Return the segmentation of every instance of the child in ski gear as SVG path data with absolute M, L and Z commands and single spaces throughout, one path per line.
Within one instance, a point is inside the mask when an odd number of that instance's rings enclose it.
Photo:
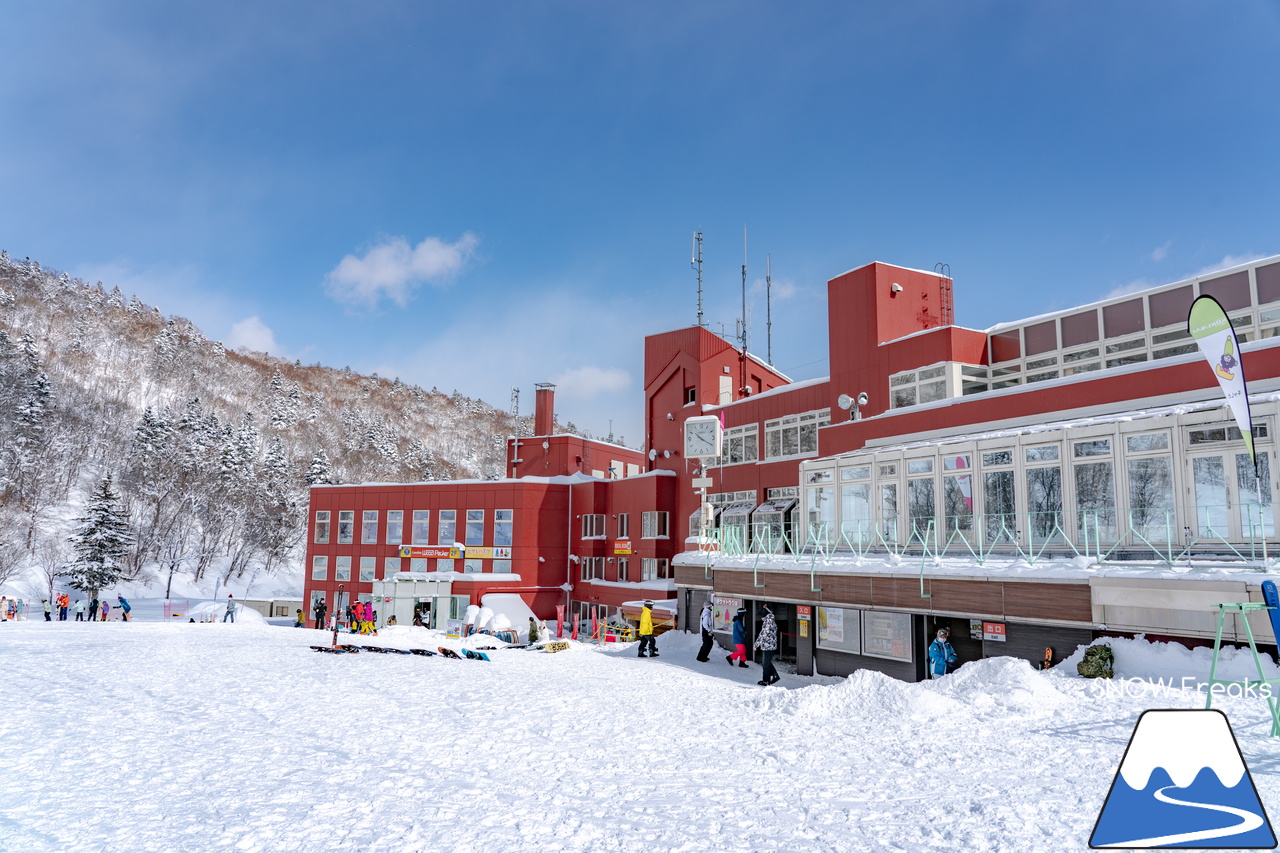
M 646 657 L 645 651 L 648 647 L 650 657 L 658 657 L 652 617 L 653 600 L 646 600 L 643 604 L 640 620 L 639 629 L 640 641 L 638 657 Z
M 234 625 L 235 619 L 235 605 L 233 595 L 229 594 L 228 597 L 227 607 L 222 620 L 225 623 L 229 619 Z
M 48 599 L 42 599 L 45 617 L 45 621 L 52 621 L 52 607 Z
M 108 615 L 110 608 L 109 602 L 103 601 L 101 604 L 101 621 L 108 621 Z
M 294 627 L 301 628 L 305 627 L 304 611 L 300 608 L 296 612 L 296 618 Z
M 929 647 L 928 651 L 929 673 L 931 679 L 938 679 L 947 673 L 948 667 L 954 665 L 956 661 L 956 654 L 949 642 L 949 628 L 940 628 L 937 632 L 936 637 Z
M 75 621 L 84 621 L 84 616 L 86 607 L 84 599 L 78 599 L 74 605 L 74 609 L 76 614 Z
M 754 648 L 760 650 L 762 655 L 762 679 L 757 683 L 762 686 L 768 686 L 778 681 L 779 677 L 773 663 L 773 657 L 777 649 L 778 632 L 776 620 L 768 603 L 762 605 L 764 612 L 761 628 L 754 644 Z
M 745 616 L 747 612 L 745 608 L 739 608 L 733 618 L 732 639 L 735 649 L 733 653 L 726 656 L 727 662 L 732 666 L 734 660 L 738 661 L 739 668 L 747 668 Z
M 713 643 L 713 634 L 714 624 L 711 598 L 709 598 L 704 602 L 699 621 L 702 643 L 696 658 L 699 662 L 707 662 Z

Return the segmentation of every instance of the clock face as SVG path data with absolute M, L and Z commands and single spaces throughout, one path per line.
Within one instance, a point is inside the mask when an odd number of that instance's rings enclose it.
M 719 424 L 714 421 L 692 421 L 685 424 L 685 454 L 687 458 L 710 458 L 718 455 L 717 443 Z

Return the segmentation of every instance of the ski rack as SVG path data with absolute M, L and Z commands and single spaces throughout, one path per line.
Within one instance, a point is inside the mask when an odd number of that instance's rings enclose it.
M 1215 685 L 1238 685 L 1246 689 L 1257 688 L 1267 685 L 1271 691 L 1267 701 L 1272 719 L 1271 737 L 1280 737 L 1280 693 L 1274 685 L 1280 684 L 1280 678 L 1266 678 L 1251 626 L 1248 619 L 1248 613 L 1256 611 L 1267 611 L 1272 609 L 1264 603 L 1251 602 L 1247 603 L 1218 603 L 1219 614 L 1207 691 L 1205 709 L 1210 709 Z M 1238 612 L 1243 623 L 1259 678 L 1255 680 L 1236 681 L 1217 679 L 1216 674 L 1220 653 L 1224 622 L 1228 612 Z

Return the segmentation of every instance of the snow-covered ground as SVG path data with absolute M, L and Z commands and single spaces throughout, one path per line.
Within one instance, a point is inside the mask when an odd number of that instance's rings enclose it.
M 319 655 L 307 646 L 328 643 L 329 634 L 244 620 L 239 623 L 0 623 L 0 850 L 9 851 L 559 851 L 1083 851 L 1136 722 L 1145 708 L 1203 708 L 1202 692 L 1122 680 L 1118 677 L 1206 678 L 1208 652 L 1131 640 L 1115 641 L 1118 681 L 1103 684 L 1074 676 L 1076 657 L 1046 674 L 1008 657 L 970 663 L 937 683 L 907 684 L 867 671 L 842 679 L 783 676 L 780 686 L 758 688 L 759 667 L 731 668 L 720 654 L 697 664 L 695 637 L 674 633 L 659 638 L 659 659 L 636 659 L 633 647 L 574 646 L 566 652 L 494 650 L 491 662 L 381 654 Z M 1227 712 L 1265 807 L 1280 818 L 1280 739 L 1271 739 L 1266 706 L 1257 698 L 1226 698 L 1214 704 Z M 459 644 L 436 633 L 402 626 L 361 641 L 405 648 Z M 1243 678 L 1253 661 L 1246 653 L 1232 658 L 1227 674 Z

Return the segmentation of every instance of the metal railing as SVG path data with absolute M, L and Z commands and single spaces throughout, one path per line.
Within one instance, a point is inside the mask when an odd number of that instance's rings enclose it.
M 808 563 L 811 569 L 840 555 L 920 560 L 921 570 L 946 558 L 966 558 L 981 567 L 994 558 L 1022 560 L 1033 567 L 1049 557 L 1079 557 L 1098 563 L 1119 559 L 1173 568 L 1194 558 L 1223 560 L 1263 570 L 1280 562 L 1273 554 L 1280 545 L 1271 504 L 1253 503 L 1154 508 L 1103 507 L 1088 510 L 954 515 L 917 518 L 890 515 L 877 519 L 854 519 L 838 527 L 827 521 L 792 527 L 771 523 L 729 526 L 709 532 L 714 549 L 724 556 L 751 559 L 753 568 L 775 562 Z M 707 553 L 708 573 L 712 557 Z

